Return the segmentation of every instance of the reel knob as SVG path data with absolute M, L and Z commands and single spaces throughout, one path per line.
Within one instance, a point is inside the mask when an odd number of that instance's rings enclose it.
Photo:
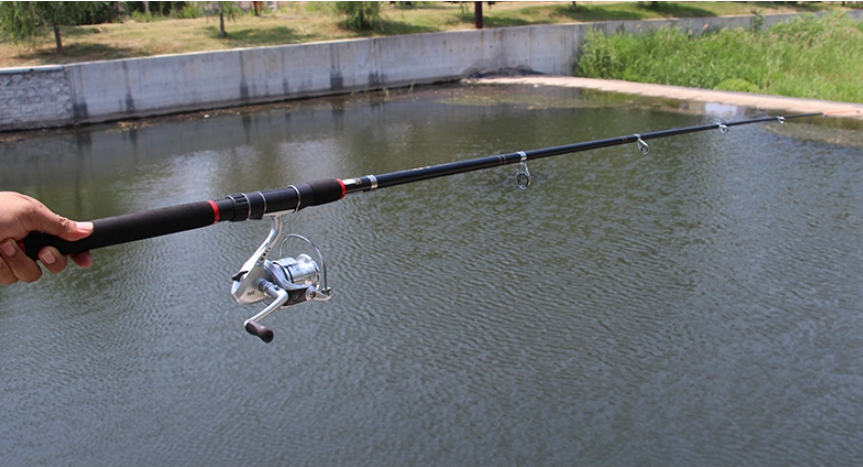
M 249 333 L 258 337 L 266 343 L 271 343 L 274 337 L 274 334 L 272 330 L 254 321 L 249 320 L 245 324 L 245 328 Z

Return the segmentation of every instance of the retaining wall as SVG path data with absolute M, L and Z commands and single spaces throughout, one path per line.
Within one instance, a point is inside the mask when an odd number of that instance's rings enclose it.
M 60 66 L 41 67 L 36 71 L 13 69 L 0 69 L 0 130 L 8 129 L 30 128 L 35 123 L 37 127 L 46 126 L 61 126 L 70 123 L 72 104 L 72 99 L 64 67 Z
M 637 32 L 665 26 L 673 26 L 698 33 L 709 28 L 750 27 L 752 16 L 542 25 L 386 37 L 95 62 L 57 66 L 0 69 L 0 131 L 20 130 L 100 122 L 291 99 L 457 80 L 479 70 L 524 67 L 549 75 L 571 75 L 577 51 L 586 32 L 592 27 L 610 33 L 617 31 Z M 790 19 L 797 15 L 769 15 L 764 17 L 764 26 Z M 863 11 L 849 13 L 860 20 Z

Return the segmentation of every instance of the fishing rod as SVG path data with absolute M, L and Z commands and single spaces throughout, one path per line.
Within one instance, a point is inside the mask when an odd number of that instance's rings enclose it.
M 738 121 L 722 122 L 603 139 L 533 150 L 494 155 L 376 175 L 368 175 L 355 178 L 319 180 L 269 191 L 233 194 L 217 200 L 201 201 L 93 220 L 93 232 L 88 238 L 72 242 L 39 232 L 32 232 L 18 244 L 31 259 L 38 260 L 37 254 L 43 247 L 52 246 L 64 255 L 201 228 L 225 221 L 236 222 L 252 219 L 259 220 L 269 217 L 272 221 L 270 231 L 263 243 L 232 278 L 231 294 L 236 302 L 246 305 L 265 302 L 266 308 L 244 322 L 245 330 L 267 342 L 273 341 L 273 331 L 259 324 L 260 320 L 277 310 L 305 302 L 330 300 L 333 291 L 327 284 L 326 265 L 319 249 L 308 239 L 296 234 L 289 234 L 282 240 L 282 247 L 290 239 L 306 243 L 315 253 L 320 265 L 308 253 L 272 261 L 266 258 L 281 237 L 283 217 L 307 207 L 318 206 L 341 200 L 347 195 L 517 163 L 516 180 L 518 187 L 524 189 L 531 185 L 527 161 L 620 145 L 634 143 L 643 154 L 649 153 L 648 140 L 718 129 L 725 134 L 734 126 L 825 116 L 832 112 L 814 112 L 786 116 L 764 117 Z

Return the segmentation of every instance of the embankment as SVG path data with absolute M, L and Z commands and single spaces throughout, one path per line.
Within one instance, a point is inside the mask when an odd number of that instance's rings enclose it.
M 585 34 L 591 27 L 610 33 L 617 31 L 637 32 L 670 25 L 696 33 L 711 28 L 750 27 L 751 16 L 542 25 L 397 36 L 175 55 L 41 67 L 0 69 L 0 132 L 75 125 L 145 117 L 192 111 L 458 80 L 485 69 L 526 68 L 546 75 L 571 76 L 576 55 Z M 791 19 L 796 15 L 769 15 L 764 17 L 764 26 Z M 863 11 L 850 13 L 859 19 L 863 17 Z

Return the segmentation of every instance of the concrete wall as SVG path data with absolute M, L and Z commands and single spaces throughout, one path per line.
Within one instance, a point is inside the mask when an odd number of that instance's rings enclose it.
M 583 37 L 591 27 L 610 33 L 618 31 L 637 32 L 665 26 L 673 26 L 698 33 L 708 28 L 750 27 L 751 17 L 734 17 L 544 25 L 435 33 L 293 45 L 74 64 L 65 66 L 18 69 L 0 69 L 0 131 L 16 130 L 99 122 L 290 99 L 456 80 L 481 69 L 526 67 L 548 75 L 570 75 Z M 764 26 L 791 19 L 794 15 L 765 15 Z M 852 14 L 860 20 L 862 11 Z
M 79 64 L 65 66 L 70 86 L 75 89 L 74 114 L 75 122 L 90 122 L 189 110 L 275 101 L 290 98 L 322 95 L 456 80 L 475 68 L 527 66 L 545 73 L 569 74 L 575 44 L 571 26 L 552 27 L 525 27 L 413 35 L 224 51 Z

